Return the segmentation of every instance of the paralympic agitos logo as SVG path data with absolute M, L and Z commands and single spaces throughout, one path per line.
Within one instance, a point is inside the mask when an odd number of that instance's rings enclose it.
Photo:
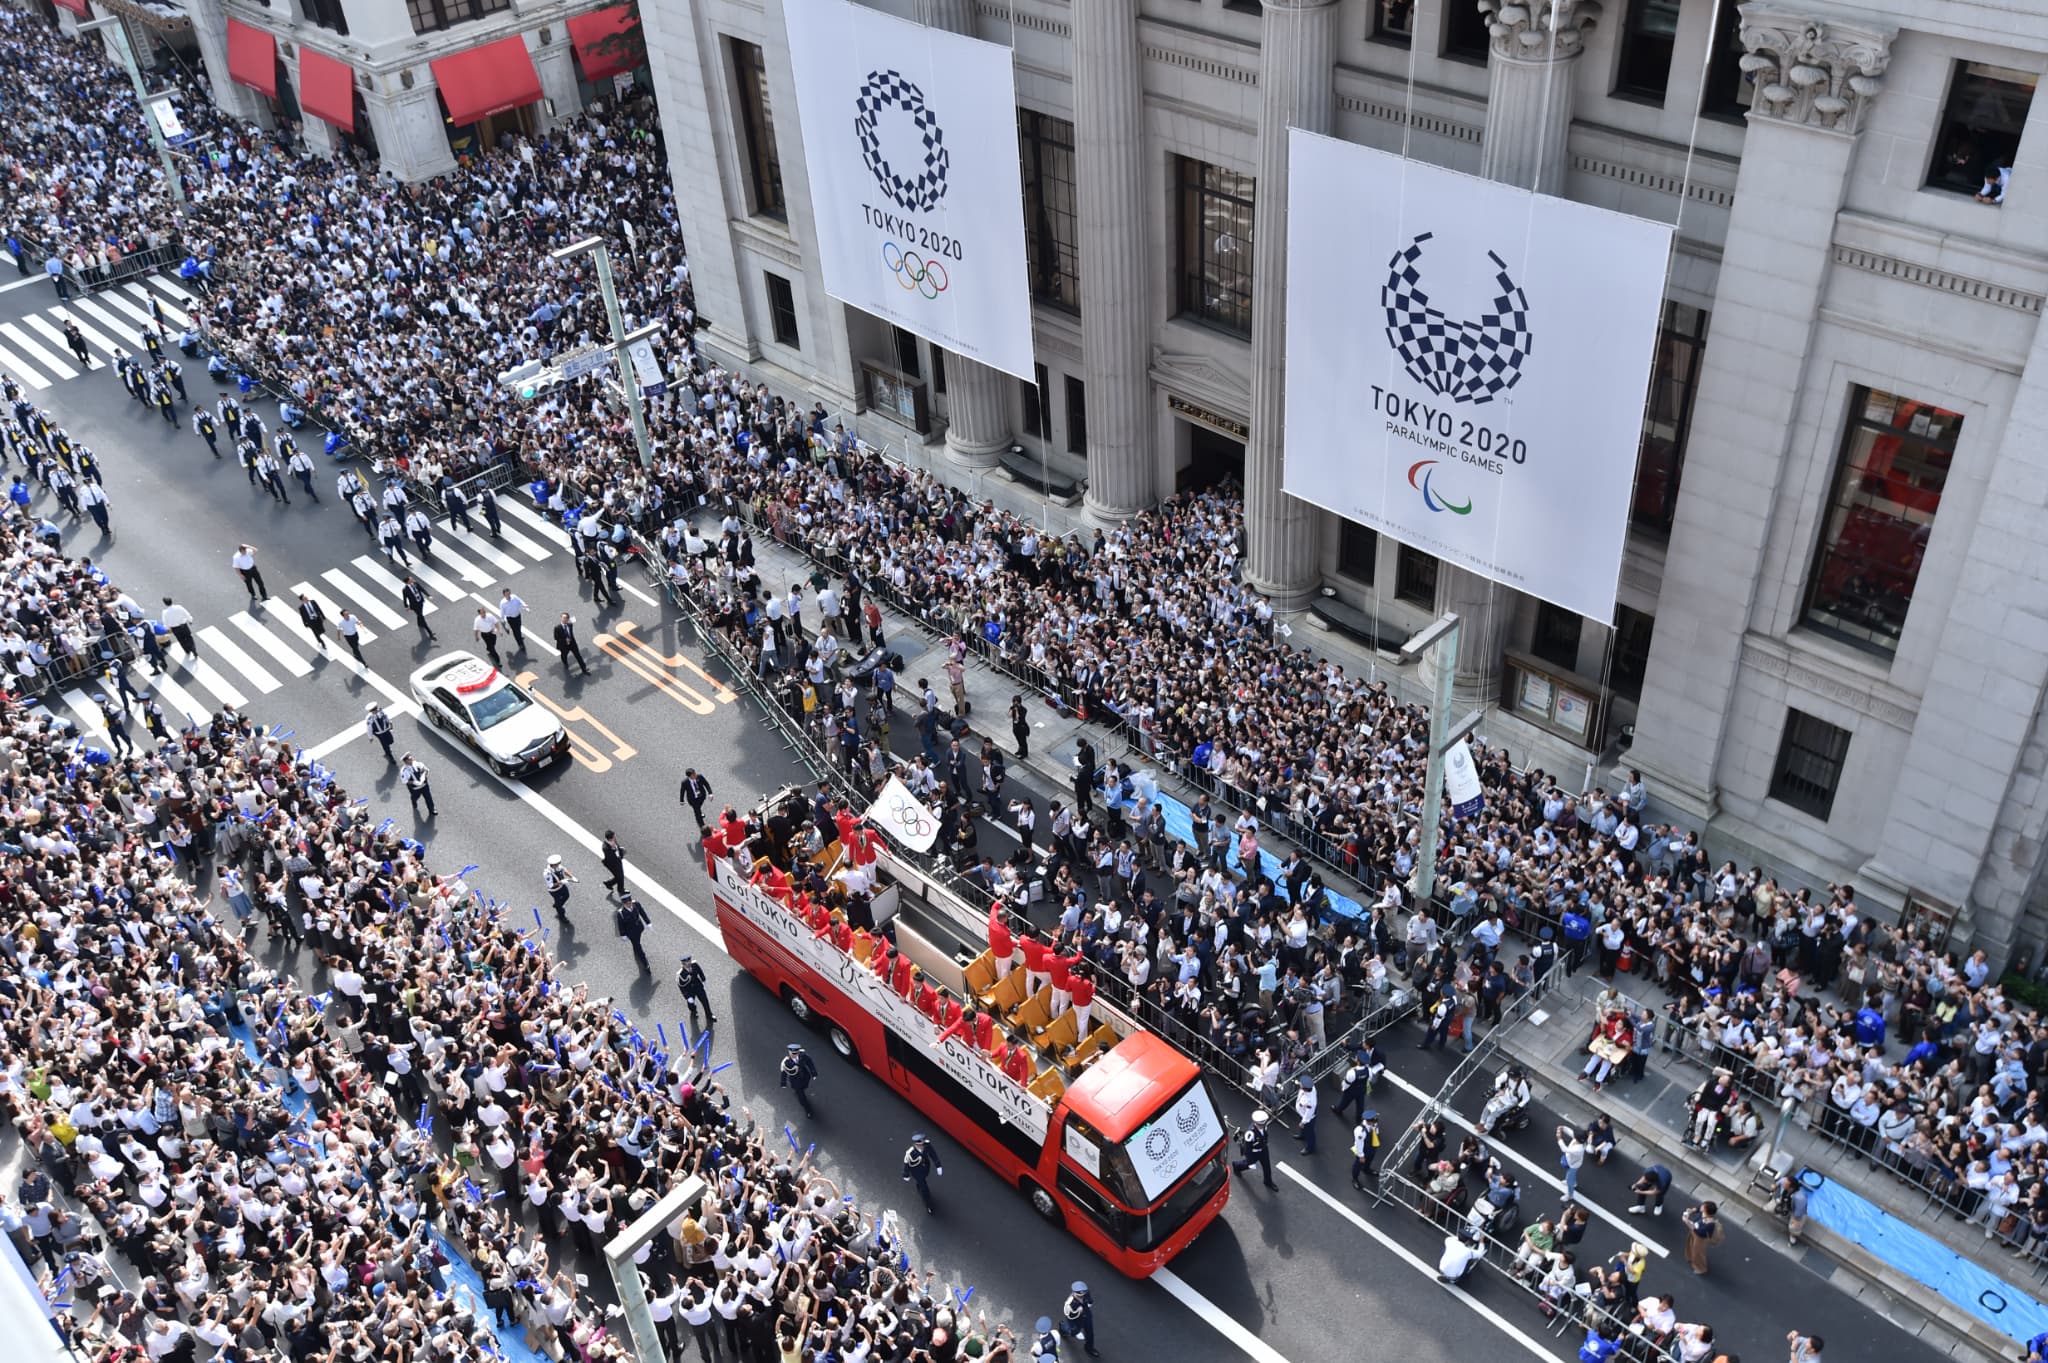
M 1525 463 L 1528 451 L 1523 441 L 1452 409 L 1482 407 L 1516 387 L 1534 346 L 1527 297 L 1497 252 L 1485 253 L 1493 269 L 1490 300 L 1476 319 L 1453 319 L 1433 303 L 1423 284 L 1422 256 L 1434 233 L 1423 232 L 1393 254 L 1381 293 L 1386 341 L 1400 359 L 1407 377 L 1448 403 L 1441 406 L 1372 385 L 1373 408 L 1388 418 L 1388 430 L 1414 443 L 1499 476 L 1506 462 Z M 1470 515 L 1473 499 L 1454 500 L 1435 486 L 1432 471 L 1439 461 L 1425 458 L 1410 465 L 1406 478 L 1431 512 Z

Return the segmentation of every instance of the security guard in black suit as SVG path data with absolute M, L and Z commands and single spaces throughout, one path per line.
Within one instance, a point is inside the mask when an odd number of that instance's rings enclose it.
M 935 1213 L 936 1207 L 929 1189 L 930 1176 L 944 1174 L 927 1135 L 919 1133 L 914 1135 L 903 1157 L 902 1174 L 904 1180 L 915 1184 L 929 1214 Z
M 716 1020 L 708 995 L 706 975 L 703 969 L 688 953 L 680 957 L 681 963 L 677 974 L 676 983 L 686 1003 L 692 1030 L 696 1030 L 698 1009 L 701 1003 L 706 1026 L 715 1024 Z

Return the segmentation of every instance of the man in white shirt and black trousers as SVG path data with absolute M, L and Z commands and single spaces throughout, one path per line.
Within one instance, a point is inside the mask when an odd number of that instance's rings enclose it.
M 410 798 L 415 819 L 419 817 L 419 805 L 424 801 L 428 817 L 435 817 L 437 813 L 430 785 L 428 768 L 409 751 L 403 757 L 399 774 Z
M 188 657 L 194 658 L 198 656 L 192 628 L 193 616 L 190 611 L 178 604 L 169 596 L 164 596 L 162 600 L 164 608 L 160 622 L 173 636 Z

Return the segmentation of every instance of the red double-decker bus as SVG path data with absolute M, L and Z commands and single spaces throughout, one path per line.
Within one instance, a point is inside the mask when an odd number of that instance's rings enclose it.
M 856 873 L 869 885 L 860 931 L 818 930 L 757 836 L 732 847 L 716 832 L 707 844 L 717 914 L 728 953 L 808 1024 L 824 1027 L 836 1052 L 867 1069 L 928 1115 L 933 1124 L 1023 1192 L 1041 1217 L 1065 1227 L 1129 1277 L 1148 1276 L 1184 1248 L 1220 1213 L 1229 1193 L 1227 1134 L 1197 1065 L 1128 1016 L 1096 999 L 1082 1036 L 1073 1007 L 1054 1015 L 1050 986 L 1030 992 L 1022 963 L 1002 973 L 988 948 L 987 916 L 898 857 L 877 837 L 857 854 L 873 858 Z M 916 965 L 922 981 L 999 1022 L 992 1037 L 1025 1036 L 1027 1062 L 1010 1062 L 1029 1078 L 1012 1078 L 972 1036 L 948 1033 L 918 1006 L 921 988 L 903 994 L 898 959 Z M 848 854 L 835 840 L 817 859 L 821 871 L 845 869 Z M 894 943 L 885 975 L 873 969 L 885 925 Z

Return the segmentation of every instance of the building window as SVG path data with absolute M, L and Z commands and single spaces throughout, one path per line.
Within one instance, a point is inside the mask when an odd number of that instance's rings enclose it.
M 1073 375 L 1066 375 L 1065 381 L 1066 425 L 1066 446 L 1069 453 L 1085 454 L 1087 447 L 1085 396 L 1085 386 L 1083 380 Z
M 1373 7 L 1373 29 L 1370 36 L 1373 40 L 1404 48 L 1410 47 L 1413 34 L 1414 0 L 1375 0 Z
M 1377 534 L 1374 530 L 1347 519 L 1340 519 L 1338 571 L 1348 577 L 1370 584 L 1375 580 L 1377 551 Z
M 735 38 L 730 40 L 742 137 L 741 153 L 745 159 L 751 214 L 785 221 L 786 208 L 763 50 L 758 44 Z
M 1439 563 L 1435 557 L 1407 545 L 1402 545 L 1398 552 L 1395 594 L 1399 600 L 1430 609 L 1435 609 Z
M 1718 21 L 1711 38 L 1709 58 L 1701 98 L 1700 111 L 1703 115 L 1740 122 L 1753 101 L 1753 86 L 1739 64 L 1746 53 L 1740 38 L 1740 17 L 1738 4 L 1724 2 L 1717 6 Z
M 1708 311 L 1670 300 L 1665 301 L 1639 453 L 1632 518 L 1637 527 L 1667 535 L 1672 524 L 1689 430 L 1689 423 L 1701 367 L 1709 317 Z
M 1251 332 L 1252 260 L 1255 178 L 1186 157 L 1176 159 L 1179 209 L 1179 312 L 1248 338 Z
M 924 376 L 916 333 L 892 326 L 892 332 L 896 353 L 897 368 L 904 374 L 920 378 Z
M 1679 0 L 1629 0 L 1625 26 L 1621 38 L 1615 93 L 1663 103 L 1667 91 L 1680 7 Z
M 1263 13 L 1262 0 L 1224 0 L 1223 9 L 1258 15 Z
M 1043 420 L 1043 395 L 1049 384 L 1049 376 L 1046 368 L 1043 364 L 1035 366 L 1036 383 L 1031 384 L 1020 382 L 1023 394 L 1023 430 L 1028 435 L 1039 438 L 1050 438 L 1049 422 Z
M 1019 110 L 1019 129 L 1030 287 L 1034 300 L 1071 312 L 1079 311 L 1077 214 L 1074 171 L 1074 132 L 1072 123 L 1028 110 Z
M 347 35 L 349 31 L 342 0 L 305 0 L 305 11 L 308 18 L 316 25 L 340 35 Z
M 1849 731 L 1795 709 L 1789 709 L 1770 789 L 1770 797 L 1824 821 L 1829 818 L 1851 738 Z
M 1859 387 L 1852 390 L 1850 410 L 1805 607 L 1805 624 L 1885 656 L 1895 653 L 1947 477 L 1963 419 L 1959 414 L 1896 395 Z
M 1646 676 L 1655 620 L 1650 614 L 1620 604 L 1610 643 L 1609 680 L 1615 694 L 1639 701 Z
M 1970 194 L 2000 205 L 2039 76 L 2030 73 L 1973 62 L 1960 62 L 1955 65 L 1927 185 Z
M 770 311 L 773 337 L 776 343 L 794 349 L 801 348 L 797 313 L 790 280 L 771 272 L 764 272 Z
M 1481 11 L 1474 0 L 1445 0 L 1442 10 L 1442 56 L 1485 64 L 1488 58 L 1490 41 L 1489 27 L 1492 15 Z
M 1583 620 L 1577 613 L 1541 600 L 1536 612 L 1531 652 L 1538 658 L 1554 666 L 1568 670 L 1577 670 Z
M 932 378 L 933 392 L 938 395 L 944 395 L 947 390 L 945 359 L 945 351 L 940 347 L 935 345 L 930 348 L 930 355 L 933 373 Z
M 428 33 L 446 29 L 456 24 L 482 18 L 509 9 L 512 0 L 408 0 L 408 10 L 415 33 Z M 339 10 L 339 0 L 334 0 L 335 8 Z M 336 30 L 346 33 L 346 27 Z

